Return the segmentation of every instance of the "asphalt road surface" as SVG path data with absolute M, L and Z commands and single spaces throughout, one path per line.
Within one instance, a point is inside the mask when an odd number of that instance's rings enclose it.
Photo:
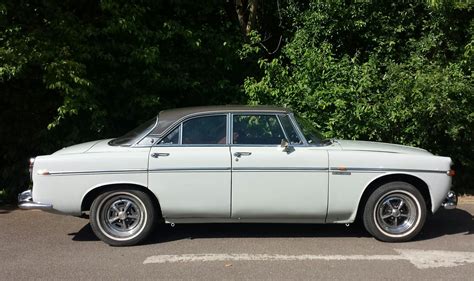
M 405 243 L 382 243 L 368 236 L 360 226 L 329 225 L 251 224 L 216 224 L 161 226 L 144 245 L 121 248 L 108 246 L 95 237 L 86 219 L 55 215 L 42 212 L 0 209 L 0 280 L 27 280 L 32 279 L 55 280 L 61 279 L 88 280 L 112 279 L 117 280 L 225 280 L 382 280 L 474 280 L 474 204 L 461 204 L 456 210 L 442 210 L 429 220 L 416 241 Z

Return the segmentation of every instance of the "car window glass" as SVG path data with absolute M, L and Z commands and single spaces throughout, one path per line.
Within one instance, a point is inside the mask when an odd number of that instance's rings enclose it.
M 190 120 L 183 123 L 182 142 L 184 144 L 227 144 L 226 135 L 226 115 L 220 115 L 218 116 L 211 116 L 194 118 Z
M 180 126 L 179 126 L 176 128 L 160 141 L 159 145 L 174 145 L 179 144 L 179 138 L 180 130 Z
M 281 140 L 285 138 L 281 127 L 276 116 L 274 115 L 233 115 L 233 143 L 236 144 L 280 144 Z
M 295 129 L 291 121 L 289 116 L 285 114 L 284 116 L 283 114 L 278 116 L 285 132 L 287 137 L 290 144 L 301 144 L 302 142 Z

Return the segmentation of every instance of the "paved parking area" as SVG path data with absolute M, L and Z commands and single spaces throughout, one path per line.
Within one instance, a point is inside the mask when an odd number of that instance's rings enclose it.
M 0 209 L 0 280 L 54 279 L 95 280 L 103 279 L 196 280 L 313 280 L 317 279 L 358 280 L 443 280 L 447 279 L 462 280 L 472 280 L 474 273 L 474 204 L 461 204 L 457 210 L 442 210 L 430 219 L 416 241 L 405 243 L 382 243 L 368 236 L 360 226 L 329 225 L 253 224 L 216 224 L 161 226 L 145 245 L 123 248 L 111 247 L 97 240 L 91 230 L 88 220 L 50 214 L 39 211 L 28 211 Z

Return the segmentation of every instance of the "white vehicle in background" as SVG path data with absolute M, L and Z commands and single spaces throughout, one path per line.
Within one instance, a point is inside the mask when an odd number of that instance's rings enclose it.
M 157 222 L 176 223 L 229 223 L 236 222 L 259 223 L 350 223 L 361 217 L 368 232 L 379 240 L 393 242 L 410 240 L 420 232 L 428 213 L 435 213 L 439 207 L 454 208 L 458 200 L 450 189 L 453 172 L 450 157 L 436 156 L 423 149 L 384 143 L 340 140 L 322 140 L 309 123 L 298 119 L 286 108 L 259 106 L 209 106 L 166 110 L 136 129 L 119 138 L 88 142 L 64 148 L 50 155 L 39 156 L 31 160 L 32 189 L 19 194 L 19 207 L 25 209 L 41 209 L 46 211 L 76 216 L 88 213 L 93 231 L 102 240 L 111 245 L 134 245 L 148 236 Z

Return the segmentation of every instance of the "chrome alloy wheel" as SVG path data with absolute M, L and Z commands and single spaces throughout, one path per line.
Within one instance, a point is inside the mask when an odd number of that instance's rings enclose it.
M 395 237 L 397 236 L 406 235 L 414 230 L 420 219 L 420 209 L 419 202 L 409 193 L 401 190 L 397 190 L 387 194 L 378 200 L 374 209 L 374 217 L 376 224 L 380 231 L 384 232 L 387 235 Z
M 117 240 L 129 240 L 139 235 L 145 226 L 146 225 L 147 217 L 146 209 L 142 200 L 133 194 L 127 192 L 111 193 L 108 197 L 104 198 L 98 207 L 97 217 L 98 225 L 102 233 L 112 239 Z

